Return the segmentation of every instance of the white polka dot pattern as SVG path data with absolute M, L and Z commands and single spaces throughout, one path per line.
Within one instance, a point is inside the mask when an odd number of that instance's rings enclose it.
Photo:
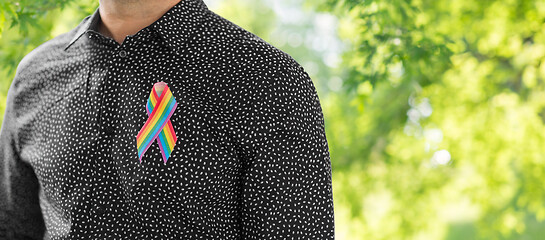
M 96 31 L 100 16 L 97 10 L 72 30 L 44 43 L 25 56 L 20 63 L 10 88 L 0 136 L 0 239 L 165 239 L 334 239 L 333 203 L 331 181 L 331 167 L 322 111 L 316 90 L 310 77 L 294 59 L 251 33 L 210 11 L 201 0 L 182 0 L 156 21 L 133 35 L 128 35 L 122 45 Z M 170 119 L 178 139 L 166 165 L 163 161 L 158 144 L 154 142 L 139 162 L 135 138 L 148 117 L 145 106 L 153 83 L 166 82 L 178 104 Z

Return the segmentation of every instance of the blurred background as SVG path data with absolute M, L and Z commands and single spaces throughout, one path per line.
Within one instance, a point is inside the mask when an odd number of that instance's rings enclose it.
M 545 0 L 375 0 L 204 0 L 210 9 L 259 36 L 294 57 L 312 77 L 322 105 L 332 165 L 336 239 L 545 239 L 545 90 Z M 6 95 L 18 63 L 23 56 L 42 43 L 73 28 L 85 17 L 98 7 L 98 1 L 70 0 L 4 0 L 0 4 L 0 111 L 3 117 Z

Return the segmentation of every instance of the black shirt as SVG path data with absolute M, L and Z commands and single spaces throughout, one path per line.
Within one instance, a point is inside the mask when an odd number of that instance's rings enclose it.
M 0 239 L 94 239 L 334 239 L 334 228 L 331 167 L 321 105 L 313 82 L 301 66 L 288 55 L 256 36 L 210 11 L 201 0 L 182 0 L 155 22 L 132 35 L 127 36 L 122 44 L 97 32 L 97 24 L 100 19 L 98 9 L 75 28 L 44 43 L 25 56 L 19 64 L 7 97 L 6 109 L 0 135 Z M 151 144 L 139 160 L 137 136 L 160 101 L 151 104 L 152 88 L 158 82 L 166 83 L 164 98 L 177 104 L 171 115 L 155 118 L 159 135 L 150 130 Z

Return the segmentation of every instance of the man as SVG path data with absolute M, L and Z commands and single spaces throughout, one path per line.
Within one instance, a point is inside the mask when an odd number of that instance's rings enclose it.
M 133 0 L 101 0 L 98 8 L 75 28 L 44 43 L 25 56 L 19 64 L 7 97 L 7 104 L 0 136 L 0 239 L 334 239 L 334 227 L 330 161 L 321 106 L 312 81 L 302 67 L 288 55 L 241 28 L 210 11 L 201 0 L 163 0 L 159 1 Z

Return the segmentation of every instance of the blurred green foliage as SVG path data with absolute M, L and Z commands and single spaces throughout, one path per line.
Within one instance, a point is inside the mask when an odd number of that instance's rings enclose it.
M 335 205 L 336 239 L 541 239 L 545 234 L 545 191 L 541 181 L 545 180 L 545 88 L 545 0 L 432 1 L 428 0 L 306 0 L 304 9 L 299 1 L 235 0 L 209 0 L 211 9 L 254 33 L 293 56 L 309 72 L 317 87 L 323 108 L 333 170 L 333 186 Z M 0 101 L 1 111 L 16 66 L 22 57 L 41 43 L 74 27 L 98 6 L 98 1 L 68 0 L 15 1 L 8 0 L 0 3 Z M 322 21 L 326 16 L 319 14 L 332 14 L 338 18 L 337 37 L 345 46 L 341 64 L 333 64 L 332 41 L 324 48 L 319 40 L 324 39 Z M 292 11 L 294 7 L 300 9 L 292 14 L 305 17 L 289 22 L 283 11 Z M 276 8 L 280 2 L 293 4 L 285 8 Z M 340 78 L 343 87 L 336 86 Z
M 344 55 L 344 62 L 348 72 L 344 78 L 343 90 L 350 95 L 338 95 L 324 108 L 328 115 L 328 136 L 332 146 L 334 168 L 340 172 L 335 179 L 338 200 L 352 209 L 344 216 L 350 224 L 339 227 L 351 239 L 541 239 L 544 235 L 542 222 L 545 217 L 545 193 L 542 182 L 545 177 L 544 125 L 545 117 L 545 94 L 544 90 L 545 68 L 545 0 L 465 1 L 393 0 L 373 1 L 323 0 L 306 3 L 340 16 L 339 36 L 350 41 L 351 48 Z M 352 108 L 338 106 L 340 102 L 352 101 Z
M 71 1 L 67 0 L 57 1 L 41 0 L 43 1 L 27 0 L 23 1 L 9 0 L 5 0 L 0 3 L 0 61 L 1 65 L 0 72 L 0 96 L 2 96 L 2 112 L 5 95 L 14 76 L 17 65 L 22 58 L 32 50 L 44 42 L 74 27 L 86 16 L 90 14 L 98 5 L 98 1 Z

